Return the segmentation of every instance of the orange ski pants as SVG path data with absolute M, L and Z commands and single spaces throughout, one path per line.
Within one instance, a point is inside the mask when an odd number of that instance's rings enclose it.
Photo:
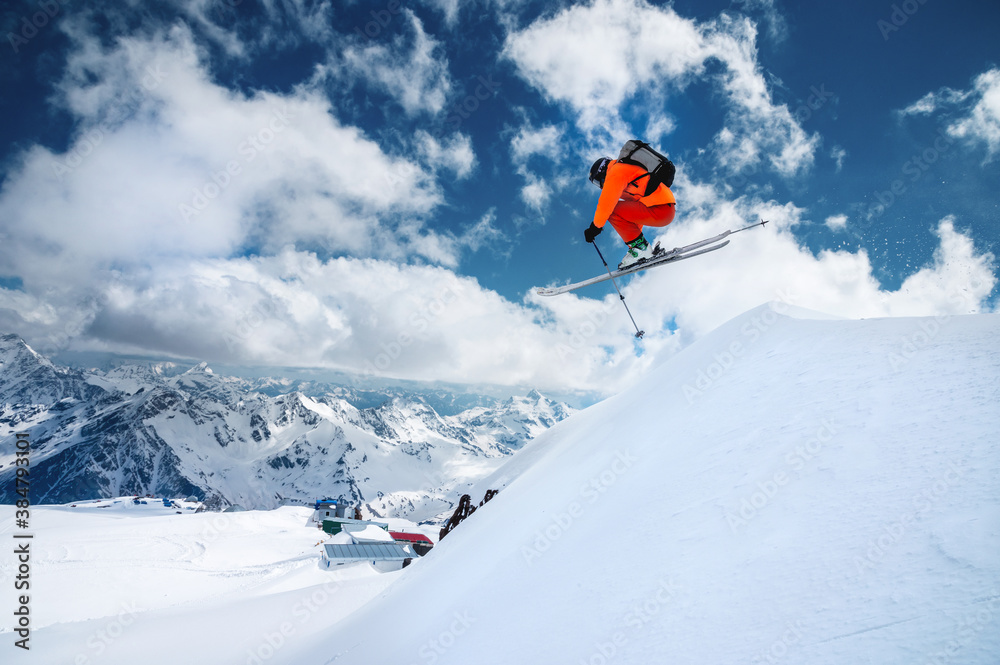
M 620 200 L 615 207 L 608 221 L 626 243 L 631 242 L 640 236 L 644 226 L 659 227 L 667 226 L 673 221 L 675 214 L 675 204 L 671 203 L 648 207 L 637 200 Z

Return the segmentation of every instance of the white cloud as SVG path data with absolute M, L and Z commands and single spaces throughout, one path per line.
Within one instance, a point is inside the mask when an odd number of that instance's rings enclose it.
M 443 199 L 435 174 L 416 160 L 389 155 L 356 128 L 338 123 L 326 98 L 304 86 L 285 96 L 268 93 L 241 94 L 217 86 L 205 70 L 201 53 L 184 27 L 146 37 L 121 39 L 108 47 L 82 30 L 70 31 L 76 40 L 55 100 L 76 117 L 79 130 L 64 154 L 34 145 L 7 174 L 0 196 L 0 211 L 5 237 L 0 254 L 5 273 L 21 277 L 27 295 L 40 300 L 34 307 L 23 302 L 16 311 L 46 312 L 48 306 L 64 313 L 99 293 L 113 271 L 130 275 L 182 257 L 193 261 L 249 253 L 272 253 L 291 243 L 332 254 L 347 253 L 408 260 L 417 256 L 455 266 L 463 247 L 452 235 L 427 228 L 424 221 Z M 450 158 L 441 158 L 444 167 L 466 176 L 473 160 L 467 140 L 457 136 L 446 144 Z
M 661 144 L 666 137 L 675 131 L 676 127 L 675 120 L 661 113 L 652 113 L 647 125 L 644 135 L 646 141 L 652 144 Z
M 826 226 L 832 230 L 837 231 L 845 230 L 848 220 L 847 215 L 840 214 L 838 215 L 830 216 L 825 221 Z
M 536 175 L 528 173 L 526 176 L 527 183 L 521 188 L 521 198 L 528 206 L 536 211 L 541 211 L 546 205 L 550 199 L 553 193 L 552 189 L 545 180 Z
M 834 146 L 831 150 L 830 156 L 834 160 L 836 173 L 842 170 L 847 153 L 846 149 L 840 146 Z
M 974 142 L 985 143 L 990 161 L 1000 152 L 1000 69 L 992 69 L 977 77 L 973 87 L 974 105 L 967 115 L 948 127 L 948 131 L 951 135 L 968 139 Z
M 454 27 L 458 19 L 461 7 L 460 0 L 423 0 L 424 4 L 434 7 L 442 13 L 446 23 L 450 27 Z
M 233 93 L 214 84 L 201 66 L 200 54 L 186 29 L 175 27 L 169 33 L 146 40 L 124 40 L 108 51 L 89 38 L 69 58 L 66 77 L 59 85 L 65 106 L 79 118 L 80 132 L 64 155 L 37 146 L 24 155 L 22 167 L 9 177 L 0 200 L 10 233 L 29 246 L 64 258 L 67 271 L 83 265 L 146 262 L 150 255 L 223 255 L 250 247 L 267 251 L 295 242 L 311 244 L 331 252 L 398 256 L 407 252 L 386 234 L 401 220 L 417 221 L 441 203 L 442 196 L 434 174 L 416 161 L 389 155 L 357 129 L 337 122 L 326 99 L 305 87 L 289 95 Z M 465 174 L 471 158 L 468 145 L 455 138 L 451 168 Z M 15 266 L 29 256 L 5 243 Z
M 992 256 L 977 254 L 969 237 L 955 231 L 950 219 L 942 220 L 936 231 L 941 244 L 933 262 L 905 281 L 898 291 L 884 291 L 875 278 L 867 252 L 823 251 L 817 256 L 798 244 L 790 229 L 800 221 L 803 209 L 754 199 L 742 199 L 734 203 L 714 201 L 696 212 L 688 212 L 683 223 L 672 224 L 662 235 L 667 246 L 679 246 L 710 235 L 722 229 L 738 227 L 758 213 L 772 222 L 766 228 L 756 228 L 732 237 L 730 245 L 717 252 L 672 266 L 648 271 L 630 283 L 625 293 L 642 326 L 673 318 L 685 343 L 709 332 L 732 317 L 762 303 L 775 300 L 847 318 L 890 316 L 927 316 L 979 312 L 997 282 Z
M 707 195 L 701 205 L 661 233 L 670 247 L 741 225 L 758 212 L 772 222 L 765 228 L 745 231 L 718 253 L 645 273 L 622 285 L 639 325 L 647 331 L 641 356 L 636 355 L 630 322 L 611 289 L 597 288 L 548 299 L 529 293 L 521 304 L 507 300 L 473 280 L 438 266 L 409 265 L 369 258 L 324 259 L 289 247 L 271 256 L 219 258 L 176 257 L 118 277 L 100 292 L 92 303 L 0 290 L 0 329 L 15 329 L 31 316 L 32 343 L 55 344 L 67 336 L 76 337 L 78 348 L 112 347 L 135 352 L 168 353 L 236 364 L 321 367 L 407 379 L 536 386 L 543 389 L 613 393 L 692 340 L 761 302 L 776 300 L 848 317 L 951 314 L 978 311 L 996 283 L 991 256 L 977 253 L 970 239 L 955 229 L 952 219 L 941 220 L 936 231 L 941 243 L 933 262 L 908 278 L 897 292 L 880 289 L 866 252 L 824 252 L 816 256 L 798 244 L 791 232 L 804 211 L 791 205 L 752 199 L 729 202 Z M 471 246 L 502 242 L 491 210 L 462 237 L 438 240 Z M 678 332 L 664 331 L 662 321 L 675 320 Z M 65 313 L 77 318 L 68 330 Z
M 620 322 L 600 311 L 612 309 L 600 301 L 568 299 L 561 303 L 566 320 L 543 319 L 539 310 L 507 301 L 474 281 L 441 267 L 405 265 L 371 259 L 339 258 L 321 262 L 315 255 L 288 248 L 274 256 L 163 262 L 147 273 L 123 279 L 101 296 L 102 307 L 89 315 L 85 348 L 100 348 L 109 343 L 119 350 L 173 354 L 242 364 L 321 367 L 407 379 L 534 386 L 551 389 L 593 389 L 613 375 L 609 358 L 630 367 L 629 344 L 609 354 L 600 347 L 613 347 L 623 332 Z M 59 337 L 58 310 L 36 321 L 31 331 L 42 348 Z M 0 322 L 4 323 L 6 307 L 25 294 L 0 290 Z M 600 329 L 588 330 L 585 344 L 579 337 L 579 325 L 590 317 L 601 322 Z M 551 360 L 561 349 L 575 361 L 558 368 Z M 475 227 L 477 234 L 492 223 L 488 216 Z
M 542 212 L 555 192 L 547 178 L 538 174 L 528 166 L 532 158 L 537 156 L 547 162 L 539 165 L 549 170 L 559 165 L 563 159 L 566 148 L 563 129 L 552 125 L 535 128 L 529 123 L 525 123 L 511 141 L 510 147 L 511 157 L 518 173 L 525 181 L 521 189 L 521 200 L 536 212 Z
M 459 243 L 473 253 L 487 246 L 495 255 L 509 255 L 510 249 L 510 240 L 501 230 L 496 227 L 496 209 L 491 209 L 474 224 L 465 230 L 459 238 Z
M 773 41 L 780 42 L 786 40 L 789 33 L 787 22 L 784 17 L 778 10 L 775 4 L 775 0 L 737 0 L 736 4 L 753 13 L 759 12 L 762 16 L 768 28 L 768 35 Z
M 707 33 L 710 53 L 728 66 L 722 77 L 733 106 L 727 119 L 727 129 L 740 137 L 738 142 L 725 140 L 721 131 L 719 145 L 724 159 L 739 164 L 741 169 L 758 164 L 761 154 L 767 154 L 771 166 L 782 176 L 791 177 L 810 167 L 820 142 L 818 134 L 807 135 L 786 105 L 773 103 L 766 81 L 756 60 L 756 28 L 749 19 L 733 20 L 724 14 Z
M 962 103 L 968 98 L 969 93 L 958 91 L 948 88 L 943 88 L 936 92 L 927 93 L 924 97 L 900 111 L 900 115 L 929 115 L 944 107 Z
M 1000 69 L 994 67 L 976 77 L 970 90 L 962 91 L 946 88 L 928 94 L 899 112 L 901 116 L 942 114 L 948 121 L 946 132 L 952 136 L 965 139 L 972 144 L 985 144 L 987 152 L 987 161 L 991 161 L 1000 151 Z
M 400 35 L 387 43 L 376 42 L 346 48 L 342 54 L 346 68 L 356 76 L 379 86 L 396 99 L 408 114 L 426 113 L 437 114 L 443 110 L 452 89 L 452 84 L 441 44 L 425 32 L 422 21 L 411 11 L 405 10 L 412 33 L 409 37 Z
M 430 168 L 447 170 L 452 172 L 458 180 L 469 178 L 476 164 L 476 159 L 469 136 L 462 134 L 455 134 L 443 141 L 420 129 L 415 135 L 418 151 Z
M 533 155 L 543 155 L 557 163 L 561 156 L 561 143 L 564 134 L 563 130 L 553 125 L 547 125 L 537 129 L 527 123 L 519 131 L 511 141 L 511 155 L 515 164 L 526 164 Z
M 614 115 L 621 104 L 641 87 L 661 78 L 676 79 L 687 76 L 702 66 L 705 56 L 703 40 L 694 23 L 680 17 L 670 9 L 660 11 L 630 0 L 598 0 L 590 5 L 570 7 L 508 36 L 504 54 L 514 62 L 523 78 L 555 102 L 567 103 L 578 113 L 580 125 L 585 128 L 600 127 L 608 115 Z
M 725 93 L 729 103 L 727 125 L 714 142 L 719 162 L 738 171 L 760 163 L 767 154 L 767 164 L 783 176 L 793 176 L 810 167 L 819 143 L 818 135 L 808 135 L 785 105 L 774 104 L 756 57 L 756 28 L 749 19 L 736 19 L 726 14 L 713 21 L 701 24 L 679 16 L 671 7 L 654 7 L 641 0 L 596 0 L 588 6 L 573 6 L 508 35 L 504 54 L 514 62 L 521 76 L 553 102 L 567 104 L 576 113 L 578 125 L 587 133 L 603 132 L 621 140 L 619 108 L 642 90 L 656 98 L 669 100 L 672 91 L 681 90 L 690 82 L 703 77 L 707 61 L 714 59 L 724 63 L 724 72 L 712 75 Z
M 809 252 L 790 233 L 804 212 L 795 205 L 745 197 L 731 203 L 710 183 L 684 181 L 684 215 L 660 234 L 669 246 L 685 244 L 765 215 L 773 224 L 740 234 L 721 252 L 645 273 L 623 285 L 639 324 L 648 331 L 638 356 L 629 321 L 612 289 L 594 288 L 548 300 L 529 293 L 517 303 L 453 271 L 469 253 L 508 247 L 495 210 L 473 212 L 460 232 L 438 227 L 434 214 L 446 203 L 438 177 L 466 178 L 476 166 L 470 140 L 462 134 L 443 139 L 419 131 L 390 154 L 363 132 L 339 120 L 329 102 L 308 85 L 285 94 L 235 92 L 216 85 L 186 29 L 178 29 L 108 45 L 79 34 L 58 97 L 80 128 L 65 154 L 34 146 L 7 175 L 0 193 L 0 266 L 23 281 L 23 290 L 0 289 L 0 330 L 18 332 L 45 351 L 64 346 L 173 354 L 236 364 L 316 366 L 420 380 L 529 385 L 545 389 L 614 392 L 685 343 L 761 302 L 784 297 L 799 305 L 846 316 L 954 313 L 979 309 L 996 283 L 991 257 L 980 254 L 949 217 L 936 225 L 940 246 L 934 260 L 890 293 L 879 286 L 865 252 Z M 744 27 L 696 26 L 665 10 L 619 1 L 596 2 L 592 10 L 613 25 L 639 28 L 641 40 L 655 40 L 633 16 L 622 18 L 610 10 L 632 6 L 641 19 L 691 35 L 698 53 L 675 71 L 675 83 L 698 68 L 712 48 L 736 68 L 718 80 L 737 111 L 776 123 L 731 123 L 719 136 L 759 159 L 781 145 L 791 153 L 776 169 L 795 170 L 797 140 L 762 85 Z M 541 208 L 551 195 L 538 172 L 547 143 L 564 135 L 559 127 L 526 125 L 510 140 L 511 161 L 525 172 L 524 201 Z M 564 103 L 590 104 L 585 91 L 599 93 L 595 107 L 622 97 L 599 79 L 581 80 L 566 83 Z M 638 72 L 673 72 L 665 62 L 644 61 Z M 182 204 L 197 210 L 185 219 Z M 629 81 L 621 94 L 635 94 Z
M 906 278 L 897 292 L 888 293 L 886 305 L 888 314 L 892 316 L 925 316 L 937 314 L 962 314 L 981 311 L 983 303 L 997 284 L 995 258 L 991 253 L 978 254 L 970 237 L 956 230 L 954 217 L 948 216 L 940 221 L 935 231 L 940 243 L 934 254 L 934 262 Z

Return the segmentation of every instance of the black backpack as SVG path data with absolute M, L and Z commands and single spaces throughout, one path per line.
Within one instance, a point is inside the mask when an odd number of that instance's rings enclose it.
M 618 158 L 619 162 L 636 165 L 646 170 L 646 173 L 632 180 L 629 184 L 634 184 L 648 175 L 648 179 L 644 196 L 648 196 L 654 192 L 661 183 L 669 187 L 673 184 L 675 172 L 675 166 L 671 161 L 652 148 L 647 143 L 637 140 L 629 140 L 623 147 Z

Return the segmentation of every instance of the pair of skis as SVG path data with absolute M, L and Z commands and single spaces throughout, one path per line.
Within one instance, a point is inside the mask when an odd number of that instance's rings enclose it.
M 735 230 L 728 230 L 718 235 L 681 247 L 659 254 L 621 270 L 609 271 L 605 274 L 582 281 L 557 287 L 541 287 L 536 289 L 536 293 L 541 296 L 553 296 L 576 290 L 580 288 L 642 271 L 651 268 L 679 261 L 721 249 L 730 242 L 728 237 L 736 233 L 760 226 L 764 226 L 767 222 L 763 221 Z
M 611 280 L 636 330 L 635 337 L 640 340 L 644 334 L 638 327 L 628 308 L 625 298 L 618 286 L 616 278 L 636 273 L 654 267 L 690 258 L 720 249 L 728 244 L 730 235 L 759 226 L 763 227 L 768 221 L 763 221 L 734 230 L 728 230 L 716 236 L 662 253 L 658 253 L 649 258 L 622 269 L 611 271 L 595 242 L 594 245 L 608 273 L 594 277 L 583 281 L 556 287 L 542 287 L 535 290 L 539 296 L 553 296 L 573 291 L 583 287 Z

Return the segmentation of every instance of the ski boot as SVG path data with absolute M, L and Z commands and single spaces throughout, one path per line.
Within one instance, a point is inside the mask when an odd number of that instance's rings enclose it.
M 656 252 L 656 248 L 650 246 L 645 237 L 641 235 L 633 241 L 627 243 L 629 250 L 618 266 L 618 270 L 622 270 L 653 257 Z

